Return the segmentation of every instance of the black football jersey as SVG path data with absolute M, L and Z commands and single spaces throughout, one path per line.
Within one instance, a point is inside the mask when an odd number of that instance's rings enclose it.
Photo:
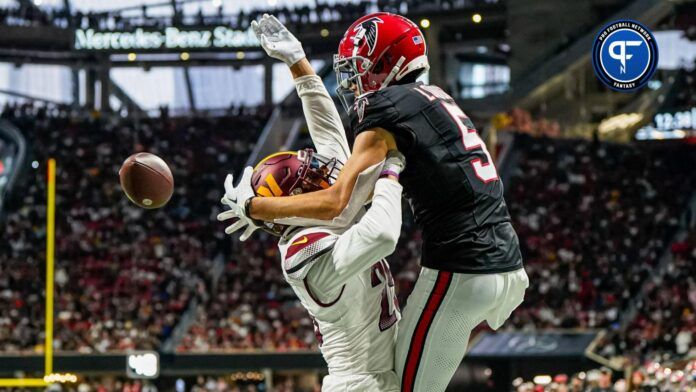
M 391 86 L 379 91 L 366 94 L 357 99 L 350 113 L 351 126 L 356 136 L 361 132 L 377 127 L 384 128 L 394 135 L 399 149 L 406 157 L 406 168 L 400 177 L 405 196 L 413 210 L 415 219 L 423 233 L 422 265 L 433 269 L 464 273 L 492 273 L 512 271 L 522 267 L 522 260 L 517 236 L 510 222 L 510 217 L 503 196 L 503 185 L 484 143 L 477 133 L 471 120 L 465 115 L 452 98 L 436 86 L 414 83 Z

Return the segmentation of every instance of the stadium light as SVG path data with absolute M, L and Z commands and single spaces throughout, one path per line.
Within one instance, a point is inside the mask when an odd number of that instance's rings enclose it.
M 187 52 L 182 52 L 180 55 L 180 59 L 183 61 L 187 61 L 190 57 L 189 53 Z
M 321 29 L 320 33 L 321 37 L 325 38 L 329 36 L 329 30 L 325 28 Z
M 420 26 L 424 29 L 426 29 L 430 27 L 431 23 L 429 19 L 428 18 L 424 18 L 420 20 Z
M 482 17 L 481 14 L 477 13 L 476 13 L 472 15 L 472 21 L 475 23 L 480 23 L 482 21 Z
M 218 7 L 222 6 L 222 0 L 212 0 L 212 5 L 217 8 Z
M 127 57 L 128 61 L 135 61 L 137 57 L 136 53 L 131 53 L 133 52 L 129 53 L 128 53 Z

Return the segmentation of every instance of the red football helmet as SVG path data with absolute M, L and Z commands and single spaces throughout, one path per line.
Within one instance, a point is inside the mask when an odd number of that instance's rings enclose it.
M 361 17 L 350 26 L 339 44 L 338 54 L 334 55 L 334 71 L 336 72 L 338 85 L 337 92 L 346 110 L 351 109 L 345 95 L 359 95 L 386 87 L 393 81 L 399 81 L 406 75 L 417 71 L 416 77 L 429 68 L 425 39 L 416 24 L 402 16 L 384 12 L 378 12 Z
M 279 152 L 268 156 L 260 161 L 254 169 L 251 180 L 252 186 L 256 196 L 263 197 L 280 197 L 300 194 L 325 189 L 334 184 L 342 165 L 337 159 L 324 157 L 310 149 L 306 149 L 295 152 Z M 281 235 L 287 226 L 269 222 L 263 222 L 262 229 L 274 235 Z

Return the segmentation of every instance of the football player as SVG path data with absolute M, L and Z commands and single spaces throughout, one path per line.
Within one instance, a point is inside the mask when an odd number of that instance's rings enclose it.
M 361 173 L 385 159 L 388 151 L 396 148 L 405 155 L 408 167 L 401 175 L 401 182 L 423 236 L 420 276 L 409 298 L 399 330 L 395 364 L 404 392 L 444 391 L 465 354 L 471 330 L 484 320 L 494 329 L 499 328 L 523 299 L 528 279 L 523 267 L 519 245 L 503 196 L 503 186 L 491 157 L 472 122 L 451 97 L 438 87 L 417 82 L 417 78 L 429 68 L 425 39 L 416 25 L 402 16 L 386 13 L 375 13 L 360 18 L 349 27 L 340 43 L 334 62 L 339 95 L 348 113 L 355 140 L 351 156 L 346 162 L 336 183 L 329 188 L 309 194 L 281 198 L 241 197 L 236 199 L 240 220 L 235 228 L 249 233 L 258 227 L 258 221 L 293 222 L 296 218 L 324 220 L 330 224 L 343 221 L 353 213 L 353 200 Z M 271 55 L 291 65 L 305 57 L 302 46 L 283 26 L 275 27 L 261 43 Z M 242 182 L 237 187 L 250 188 L 251 184 Z
M 281 266 L 284 277 L 311 316 L 321 352 L 328 365 L 329 375 L 323 379 L 322 391 L 400 392 L 400 381 L 394 370 L 394 356 L 398 322 L 400 314 L 395 295 L 393 278 L 384 257 L 393 252 L 399 237 L 401 222 L 401 187 L 397 181 L 402 164 L 399 157 L 387 158 L 385 168 L 375 185 L 371 206 L 357 222 L 348 228 L 286 226 L 272 223 L 262 225 L 263 229 L 280 237 L 278 245 L 281 257 Z M 254 171 L 245 171 L 241 181 L 252 181 L 254 194 L 281 197 L 298 194 L 307 194 L 326 189 L 335 181 L 340 164 L 337 159 L 325 157 L 308 149 L 297 152 L 282 152 L 271 155 L 259 162 Z M 227 198 L 236 196 L 229 179 L 226 188 Z M 219 215 L 220 221 L 235 216 L 230 210 Z M 333 105 L 327 93 L 326 99 Z
M 369 210 L 360 209 L 354 223 L 345 227 L 301 227 L 261 222 L 262 229 L 280 237 L 279 246 L 284 276 L 312 318 L 320 349 L 328 365 L 329 374 L 323 381 L 322 391 L 339 391 L 396 392 L 400 390 L 400 382 L 394 370 L 394 353 L 400 314 L 394 291 L 393 279 L 384 257 L 393 252 L 400 233 L 401 219 L 401 187 L 397 180 L 404 166 L 403 156 L 393 150 L 381 166 Z M 304 57 L 290 66 L 298 94 L 301 98 L 310 134 L 318 151 L 280 152 L 265 158 L 253 169 L 247 167 L 240 182 L 253 184 L 251 188 L 232 187 L 232 176 L 226 178 L 224 203 L 233 209 L 220 214 L 218 219 L 225 220 L 236 216 L 234 200 L 255 195 L 262 197 L 285 197 L 316 192 L 330 187 L 350 153 L 340 116 L 324 85 Z M 267 20 L 253 25 L 261 39 L 261 30 L 268 31 Z M 234 231 L 234 223 L 226 232 Z M 246 196 L 237 192 L 252 192 Z

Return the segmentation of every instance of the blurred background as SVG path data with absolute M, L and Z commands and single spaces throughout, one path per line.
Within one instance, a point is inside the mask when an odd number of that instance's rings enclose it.
M 266 58 L 248 25 L 265 12 L 276 14 L 298 37 L 330 92 L 336 87 L 330 60 L 344 31 L 356 18 L 379 9 L 406 15 L 421 27 L 427 39 L 431 69 L 427 79 L 450 93 L 473 120 L 495 156 L 531 283 L 524 303 L 496 334 L 481 325 L 472 338 L 469 352 L 450 385 L 450 391 L 694 391 L 696 379 L 696 2 L 657 0 L 403 0 L 351 1 L 299 0 L 0 0 L 0 378 L 38 380 L 38 387 L 54 391 L 261 391 L 290 392 L 318 391 L 325 371 L 309 317 L 281 276 L 275 238 L 260 232 L 244 243 L 223 234 L 224 226 L 216 221 L 224 176 L 279 150 L 312 146 L 287 66 Z M 659 46 L 659 68 L 647 87 L 632 93 L 611 92 L 593 75 L 590 54 L 595 35 L 605 24 L 618 19 L 636 19 L 652 29 Z M 116 174 L 125 157 L 142 150 L 158 154 L 170 164 L 175 178 L 175 195 L 166 207 L 153 211 L 136 208 L 121 192 Z M 57 160 L 53 335 L 46 346 L 46 162 L 50 158 Z M 419 271 L 420 234 L 407 215 L 397 250 L 389 259 L 403 307 Z M 0 391 L 19 389 L 0 379 Z

